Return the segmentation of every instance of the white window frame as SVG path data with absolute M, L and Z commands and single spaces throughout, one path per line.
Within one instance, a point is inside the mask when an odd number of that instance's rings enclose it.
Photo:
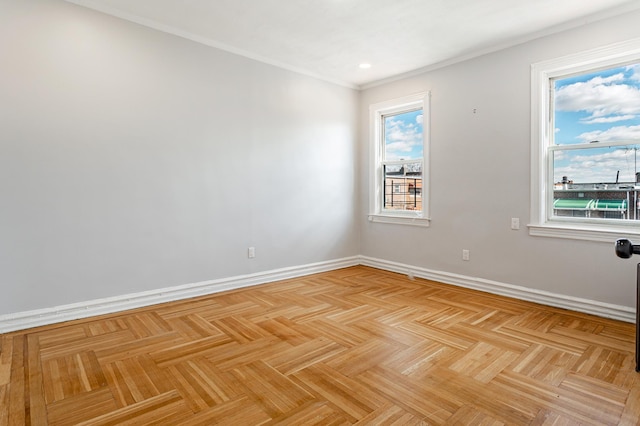
M 640 236 L 640 228 L 637 222 L 623 221 L 602 221 L 598 224 L 564 218 L 552 217 L 553 175 L 550 162 L 552 122 L 551 115 L 550 91 L 553 79 L 580 74 L 600 69 L 612 68 L 616 66 L 640 61 L 640 38 L 533 64 L 531 68 L 531 203 L 529 235 L 606 242 L 612 242 L 621 237 Z
M 371 177 L 370 204 L 368 220 L 374 222 L 401 224 L 419 226 L 429 226 L 430 221 L 429 210 L 430 190 L 429 165 L 430 117 L 430 92 L 422 92 L 416 94 L 375 104 L 370 106 L 371 167 Z M 382 170 L 382 165 L 384 149 L 383 116 L 391 114 L 405 112 L 422 108 L 423 114 L 423 137 L 422 180 L 422 209 L 418 211 L 384 210 L 383 205 L 383 196 L 384 178 Z

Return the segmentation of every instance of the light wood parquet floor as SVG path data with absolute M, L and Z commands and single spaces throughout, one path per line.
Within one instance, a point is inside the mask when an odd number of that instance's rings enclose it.
M 640 423 L 640 381 L 634 370 L 634 325 L 492 295 L 360 266 L 321 274 L 99 317 L 0 335 L 0 425 L 114 425 L 127 424 L 218 425 L 338 425 L 361 424 L 388 425 L 591 425 L 634 425 Z

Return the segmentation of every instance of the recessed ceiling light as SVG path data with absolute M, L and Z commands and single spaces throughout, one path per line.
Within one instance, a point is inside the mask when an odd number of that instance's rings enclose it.
M 362 69 L 367 69 L 371 68 L 371 64 L 369 63 L 361 63 L 360 65 L 359 63 L 359 68 Z

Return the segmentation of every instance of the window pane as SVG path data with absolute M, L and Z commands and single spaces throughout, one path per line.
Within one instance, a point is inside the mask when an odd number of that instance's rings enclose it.
M 640 144 L 609 147 L 599 147 L 569 150 L 553 150 L 553 163 L 554 183 L 558 184 L 567 181 L 583 184 L 635 184 L 639 165 L 638 161 Z
M 384 209 L 389 210 L 411 210 L 422 211 L 422 162 L 413 162 L 399 165 L 383 165 L 384 179 Z
M 638 166 L 638 152 L 640 145 L 627 145 L 629 146 L 602 147 L 568 150 L 558 150 L 552 151 L 554 186 L 553 215 L 558 216 L 583 217 L 601 219 L 623 219 L 640 220 L 638 208 L 638 194 L 640 190 Z
M 397 114 L 384 115 L 383 119 L 384 133 L 384 159 L 388 161 L 397 160 L 414 160 L 423 158 L 423 111 L 421 109 L 411 111 Z
M 630 65 L 612 68 L 553 81 L 554 117 L 554 144 L 561 145 L 587 143 L 594 141 L 604 142 L 619 141 L 640 141 L 640 63 Z

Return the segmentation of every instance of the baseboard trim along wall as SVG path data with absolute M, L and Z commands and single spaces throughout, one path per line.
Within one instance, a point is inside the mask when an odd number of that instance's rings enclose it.
M 319 273 L 357 265 L 361 265 L 458 286 L 570 310 L 628 322 L 635 322 L 635 308 L 610 304 L 522 287 L 488 280 L 439 271 L 363 256 L 355 256 L 347 258 L 273 270 L 252 274 L 188 284 L 149 291 L 30 311 L 0 315 L 0 334 L 45 325 L 117 312 L 200 296 Z
M 289 267 L 251 274 L 182 285 L 113 297 L 36 310 L 0 315 L 0 333 L 26 329 L 34 327 L 117 312 L 201 296 L 293 278 L 359 265 L 359 256 L 351 257 L 299 266 Z
M 361 256 L 359 264 L 363 265 L 425 279 L 504 296 L 569 310 L 627 322 L 635 322 L 635 308 L 605 303 L 592 300 L 548 292 L 479 278 L 428 269 L 385 260 Z

